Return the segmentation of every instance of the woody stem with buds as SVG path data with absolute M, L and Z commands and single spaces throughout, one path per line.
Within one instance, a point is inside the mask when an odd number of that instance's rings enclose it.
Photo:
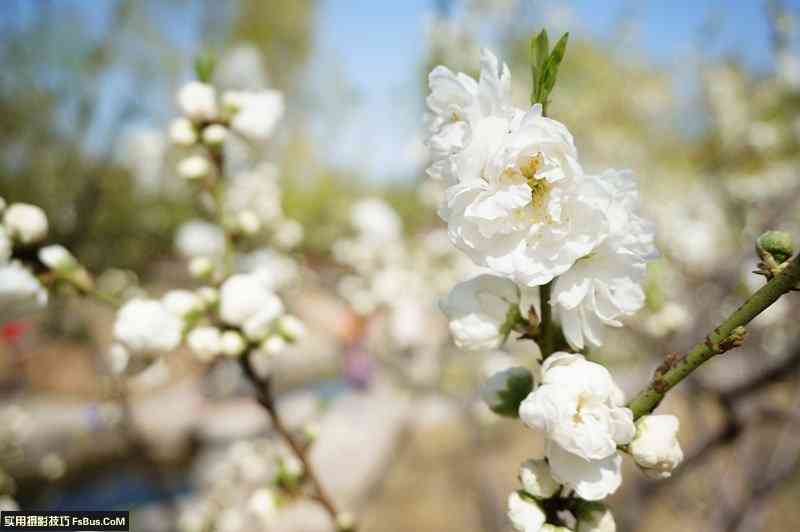
M 705 338 L 684 356 L 666 360 L 656 372 L 651 382 L 628 405 L 636 419 L 650 413 L 657 407 L 668 391 L 679 383 L 695 370 L 714 356 L 741 345 L 744 339 L 746 325 L 786 293 L 794 290 L 800 281 L 800 254 L 786 262 L 780 272 L 754 293 Z

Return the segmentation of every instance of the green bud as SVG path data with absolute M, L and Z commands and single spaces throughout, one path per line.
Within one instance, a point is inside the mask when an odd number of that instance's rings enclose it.
M 519 404 L 529 395 L 533 388 L 533 374 L 525 367 L 513 367 L 493 374 L 481 387 L 481 396 L 484 401 L 494 413 L 507 417 L 518 417 Z
M 756 249 L 760 256 L 762 251 L 772 256 L 779 265 L 790 258 L 794 253 L 794 245 L 792 237 L 789 233 L 782 231 L 773 231 L 765 231 L 757 240 Z
M 215 68 L 216 60 L 212 53 L 202 53 L 196 57 L 194 64 L 195 75 L 198 80 L 204 83 L 210 83 Z

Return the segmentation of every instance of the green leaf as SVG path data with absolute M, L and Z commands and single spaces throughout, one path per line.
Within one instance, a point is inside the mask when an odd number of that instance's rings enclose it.
M 209 53 L 204 53 L 197 56 L 194 63 L 195 74 L 198 80 L 204 83 L 209 83 L 212 79 L 216 61 L 213 55 Z
M 537 36 L 531 39 L 530 46 L 530 59 L 532 74 L 532 80 L 531 103 L 536 103 L 540 94 L 541 80 L 541 76 L 545 62 L 549 54 L 549 39 L 546 30 L 543 29 Z
M 532 391 L 534 382 L 531 371 L 523 367 L 514 367 L 494 374 L 481 388 L 481 394 L 484 401 L 494 413 L 507 417 L 517 417 L 520 404 Z
M 564 57 L 567 43 L 569 37 L 569 33 L 565 33 L 559 40 L 547 59 L 545 64 L 542 69 L 545 75 L 543 80 L 544 86 L 545 96 L 549 95 L 555 84 L 559 67 Z

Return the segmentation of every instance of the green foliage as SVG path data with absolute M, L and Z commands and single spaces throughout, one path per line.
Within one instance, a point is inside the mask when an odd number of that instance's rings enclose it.
M 530 40 L 530 60 L 532 76 L 532 84 L 531 103 L 541 103 L 546 112 L 550 95 L 555 85 L 559 68 L 565 54 L 569 33 L 565 33 L 559 40 L 551 51 L 549 47 L 549 40 L 546 30 L 542 30 L 538 35 Z

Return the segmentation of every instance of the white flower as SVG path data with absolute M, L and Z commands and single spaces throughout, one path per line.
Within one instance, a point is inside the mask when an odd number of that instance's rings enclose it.
M 26 268 L 16 261 L 0 266 L 0 322 L 10 321 L 41 310 L 46 306 L 48 299 L 48 293 L 35 276 Z
M 303 226 L 295 220 L 289 219 L 285 219 L 280 222 L 275 229 L 273 236 L 276 244 L 284 248 L 290 248 L 296 246 L 302 241 L 304 233 Z
M 218 124 L 212 124 L 203 129 L 202 138 L 204 143 L 210 146 L 218 146 L 224 143 L 229 132 L 225 126 Z
M 270 488 L 260 488 L 251 495 L 248 501 L 248 509 L 259 518 L 263 522 L 268 522 L 274 518 L 277 514 L 277 506 L 275 493 Z
M 515 530 L 522 532 L 539 532 L 545 522 L 546 517 L 544 512 L 535 501 L 523 498 L 518 492 L 512 492 L 508 499 L 508 516 Z
M 525 425 L 543 432 L 546 438 L 545 450 L 554 479 L 574 489 L 579 496 L 587 500 L 599 500 L 614 492 L 621 482 L 620 466 L 622 462 L 616 446 L 630 442 L 635 434 L 631 411 L 624 407 L 624 396 L 605 367 L 587 360 L 581 355 L 557 352 L 546 359 L 542 366 L 542 383 L 520 404 L 519 415 Z
M 224 231 L 217 225 L 201 220 L 192 220 L 181 225 L 177 232 L 175 242 L 176 247 L 182 255 L 189 258 L 200 257 L 207 257 L 211 258 L 220 257 L 225 253 L 225 238 Z
M 216 118 L 218 113 L 215 90 L 211 85 L 197 81 L 190 81 L 181 88 L 178 93 L 177 99 L 179 107 L 183 114 L 194 121 L 201 121 L 212 120 Z
M 620 317 L 632 315 L 644 305 L 645 295 L 641 285 L 646 271 L 646 261 L 657 257 L 654 243 L 653 225 L 638 216 L 638 192 L 635 177 L 629 172 L 619 172 L 610 170 L 601 175 L 587 178 L 608 194 L 609 201 L 605 209 L 609 230 L 609 234 L 605 240 L 588 254 L 577 261 L 574 266 L 560 276 L 555 286 L 551 303 L 556 307 L 566 339 L 574 349 L 582 349 L 587 342 L 594 347 L 602 345 L 604 326 L 621 327 Z
M 136 353 L 162 352 L 174 349 L 179 345 L 181 339 L 182 321 L 166 308 L 164 304 L 158 300 L 144 299 L 134 299 L 124 304 L 119 310 L 114 325 L 114 338 Z
M 604 507 L 598 507 L 597 509 L 593 509 L 583 513 L 579 517 L 577 527 L 577 532 L 616 532 L 616 525 L 614 517 L 610 510 Z
M 41 262 L 51 270 L 56 270 L 63 271 L 71 269 L 78 265 L 75 258 L 67 249 L 60 245 L 49 245 L 39 249 L 38 253 L 38 257 Z
M 508 331 L 504 330 L 504 326 L 509 318 L 511 312 L 518 307 L 521 299 L 520 290 L 513 282 L 503 278 L 487 274 L 483 274 L 454 286 L 448 296 L 440 301 L 440 308 L 447 316 L 450 322 L 450 329 L 457 346 L 470 350 L 491 349 L 499 347 L 503 341 Z
M 670 415 L 647 415 L 638 420 L 636 424 L 636 434 L 630 445 L 630 450 L 636 462 L 648 477 L 658 479 L 670 477 L 672 472 L 683 460 L 683 453 L 677 438 L 679 427 L 679 421 L 677 417 Z
M 268 323 L 280 316 L 283 311 L 283 303 L 272 291 L 262 276 L 255 274 L 236 274 L 227 279 L 220 288 L 220 316 L 223 321 L 231 325 L 247 327 L 248 323 L 257 324 Z
M 178 146 L 185 147 L 189 147 L 196 143 L 197 139 L 197 133 L 194 126 L 191 121 L 184 117 L 175 118 L 170 124 L 169 129 L 169 137 L 172 143 Z
M 289 342 L 294 342 L 303 337 L 306 332 L 305 326 L 301 320 L 295 316 L 287 314 L 281 317 L 278 322 L 278 330 Z
M 48 220 L 43 210 L 37 206 L 23 203 L 16 203 L 10 205 L 5 211 L 3 215 L 3 222 L 7 231 L 10 236 L 24 244 L 32 244 L 41 241 L 47 236 L 48 230 Z
M 270 355 L 276 355 L 284 351 L 287 347 L 287 343 L 285 339 L 281 336 L 273 335 L 268 338 L 262 343 L 261 348 L 263 351 Z
M 258 233 L 261 228 L 261 222 L 257 214 L 250 210 L 243 210 L 237 214 L 237 228 L 243 235 L 252 236 Z
M 221 337 L 221 349 L 223 354 L 230 357 L 236 357 L 242 354 L 247 346 L 246 342 L 242 335 L 234 331 L 225 331 Z
M 209 361 L 221 353 L 222 349 L 221 331 L 217 328 L 212 326 L 202 326 L 191 330 L 187 336 L 187 344 L 192 351 L 201 361 Z
M 214 261 L 207 257 L 195 257 L 190 260 L 188 268 L 191 276 L 197 279 L 207 279 L 211 277 L 215 270 Z
M 451 156 L 463 150 L 469 143 L 474 133 L 473 125 L 483 117 L 495 114 L 504 115 L 511 112 L 511 79 L 510 72 L 506 64 L 499 65 L 497 58 L 490 51 L 483 49 L 481 53 L 481 69 L 479 82 L 462 73 L 455 74 L 445 67 L 439 65 L 429 75 L 429 85 L 431 93 L 425 100 L 430 113 L 426 116 L 429 132 L 428 144 L 435 163 L 429 168 L 428 173 L 433 178 L 444 178 L 451 182 L 455 176 L 454 162 Z
M 560 488 L 560 486 L 553 477 L 548 464 L 546 460 L 542 459 L 535 460 L 531 459 L 522 464 L 519 471 L 519 478 L 524 490 L 532 496 L 540 498 L 551 498 Z
M 384 243 L 399 239 L 402 233 L 402 222 L 394 209 L 382 200 L 378 198 L 368 198 L 359 201 L 352 206 L 351 215 L 351 222 L 361 236 L 371 241 Z
M 232 91 L 224 94 L 223 101 L 225 108 L 233 111 L 233 116 L 231 122 L 231 127 L 242 135 L 255 140 L 265 140 L 270 137 L 277 123 L 283 115 L 284 111 L 283 95 L 277 90 L 263 90 L 258 92 L 238 91 Z
M 167 292 L 162 298 L 162 302 L 166 309 L 178 318 L 185 319 L 193 314 L 201 311 L 204 307 L 204 303 L 199 296 L 192 292 L 187 290 L 179 290 L 175 289 Z
M 192 155 L 185 158 L 178 163 L 177 169 L 178 175 L 184 179 L 191 180 L 200 179 L 207 176 L 211 170 L 211 165 L 209 161 L 205 156 L 199 155 Z

